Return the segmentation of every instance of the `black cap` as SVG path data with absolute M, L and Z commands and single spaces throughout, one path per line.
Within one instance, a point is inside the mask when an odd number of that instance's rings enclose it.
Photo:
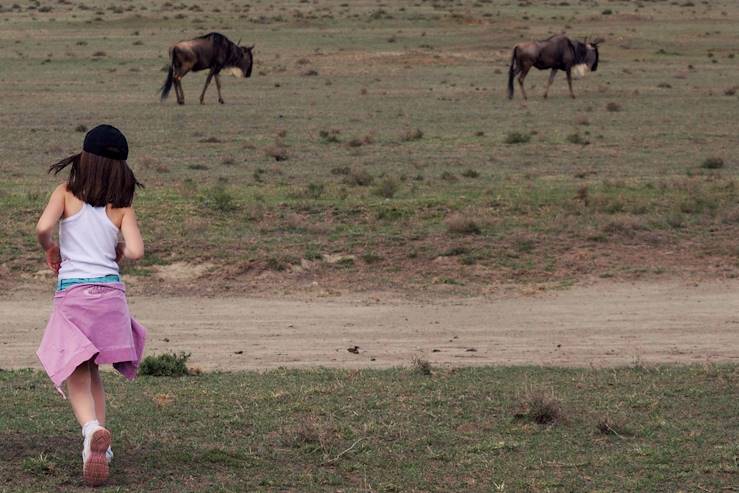
M 95 127 L 86 134 L 83 145 L 83 151 L 111 159 L 122 160 L 126 160 L 128 156 L 128 145 L 125 136 L 116 128 L 110 125 L 104 124 Z

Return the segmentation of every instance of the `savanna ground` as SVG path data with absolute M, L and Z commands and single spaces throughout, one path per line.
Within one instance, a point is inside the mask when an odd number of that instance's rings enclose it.
M 392 303 L 398 295 L 431 299 L 497 295 L 503 286 L 530 292 L 597 281 L 607 306 L 610 281 L 723 281 L 732 307 L 738 270 L 739 192 L 736 173 L 739 4 L 724 2 L 301 2 L 125 1 L 114 4 L 95 0 L 4 1 L 0 6 L 0 287 L 14 291 L 3 303 L 3 324 L 34 302 L 47 311 L 49 280 L 33 235 L 33 226 L 56 179 L 45 174 L 48 164 L 79 150 L 85 129 L 106 121 L 123 129 L 131 145 L 130 163 L 145 186 L 135 202 L 147 245 L 147 258 L 124 270 L 132 294 L 275 296 L 379 295 Z M 405 370 L 277 370 L 265 373 L 211 373 L 178 379 L 145 378 L 128 386 L 111 379 L 111 423 L 118 449 L 110 491 L 736 491 L 737 371 L 735 364 L 641 367 L 637 352 L 631 369 L 467 368 L 435 366 L 442 355 L 472 348 L 490 354 L 500 349 L 478 323 L 468 332 L 479 338 L 454 342 L 455 319 L 433 336 L 451 343 L 447 346 L 424 346 L 424 357 Z M 0 372 L 0 492 L 79 489 L 77 429 L 66 404 L 50 391 L 44 375 L 27 371 Z M 178 40 L 217 30 L 244 44 L 256 44 L 254 77 L 246 81 L 224 78 L 224 106 L 217 105 L 214 86 L 198 105 L 204 74 L 187 75 L 185 107 L 157 102 L 169 45 Z M 532 72 L 526 81 L 530 100 L 505 99 L 509 52 L 518 41 L 560 33 L 606 37 L 598 72 L 574 84 L 578 100 L 567 98 L 566 82 L 560 73 L 547 101 L 541 99 L 547 72 Z M 689 308 L 693 295 L 668 323 L 688 327 L 667 337 L 656 361 L 701 361 L 707 344 L 721 345 L 718 361 L 735 361 L 734 315 L 725 309 L 708 327 Z M 639 339 L 647 326 L 663 331 L 660 320 L 597 312 L 614 337 Z M 195 352 L 199 327 L 170 344 L 155 325 L 152 348 Z M 606 344 L 592 359 L 631 359 L 629 342 L 618 355 Z M 591 329 L 581 321 L 582 337 L 570 336 L 560 350 L 587 343 Z M 301 330 L 300 320 L 281 327 L 287 339 Z M 229 358 L 250 358 L 238 339 Z M 26 326 L 26 337 L 36 337 L 43 321 Z M 408 323 L 418 339 L 430 329 Z M 562 340 L 546 334 L 554 355 Z M 547 316 L 535 320 L 536 330 L 546 330 Z M 554 416 L 552 423 L 534 423 L 536 416 Z
M 145 186 L 136 202 L 148 249 L 146 259 L 128 270 L 130 284 L 140 281 L 159 292 L 176 290 L 183 282 L 159 282 L 158 273 L 169 265 L 192 267 L 186 281 L 207 273 L 197 284 L 238 292 L 303 291 L 314 284 L 341 291 L 380 287 L 384 290 L 487 293 L 506 283 L 568 284 L 590 278 L 634 278 L 682 275 L 733 277 L 738 273 L 736 239 L 739 221 L 736 161 L 738 6 L 735 2 L 462 2 L 247 2 L 243 3 L 128 1 L 117 4 L 71 1 L 2 3 L 2 152 L 0 276 L 11 286 L 43 275 L 43 266 L 31 229 L 55 180 L 44 173 L 50 163 L 79 150 L 84 130 L 104 120 L 122 128 L 131 141 L 130 163 Z M 184 81 L 187 105 L 159 104 L 157 97 L 170 44 L 214 29 L 256 47 L 254 76 L 247 81 L 224 78 L 225 107 L 217 104 L 213 86 L 204 106 L 196 103 L 205 75 L 188 75 Z M 569 100 L 561 73 L 547 101 L 540 99 L 548 71 L 529 74 L 529 105 L 504 98 L 512 44 L 565 30 L 575 36 L 605 36 L 599 71 L 574 85 L 578 100 Z

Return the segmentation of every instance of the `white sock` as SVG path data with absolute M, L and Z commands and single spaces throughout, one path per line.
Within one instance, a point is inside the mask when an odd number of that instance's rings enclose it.
M 82 428 L 82 433 L 83 437 L 87 436 L 88 433 L 93 430 L 100 426 L 98 420 L 91 420 L 84 424 Z

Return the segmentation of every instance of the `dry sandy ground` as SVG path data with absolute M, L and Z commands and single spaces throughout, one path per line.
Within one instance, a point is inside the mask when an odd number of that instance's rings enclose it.
M 408 365 L 415 356 L 439 365 L 518 365 L 607 366 L 674 362 L 687 363 L 739 361 L 739 281 L 695 284 L 682 282 L 636 283 L 604 283 L 535 295 L 425 303 L 399 301 L 387 295 L 302 301 L 252 298 L 136 297 L 130 300 L 133 314 L 150 329 L 149 354 L 170 350 L 192 352 L 191 363 L 205 370 L 267 369 L 281 366 L 382 367 Z M 0 299 L 0 368 L 39 367 L 34 354 L 50 309 L 50 296 L 15 293 Z M 346 350 L 358 345 L 358 354 Z

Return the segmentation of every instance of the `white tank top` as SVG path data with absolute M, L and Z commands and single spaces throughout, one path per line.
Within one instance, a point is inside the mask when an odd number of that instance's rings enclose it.
M 82 209 L 74 215 L 60 221 L 59 230 L 59 244 L 62 261 L 58 279 L 87 278 L 100 277 L 119 273 L 115 250 L 119 236 L 119 229 L 112 222 L 107 215 L 105 207 L 94 207 L 84 202 Z

